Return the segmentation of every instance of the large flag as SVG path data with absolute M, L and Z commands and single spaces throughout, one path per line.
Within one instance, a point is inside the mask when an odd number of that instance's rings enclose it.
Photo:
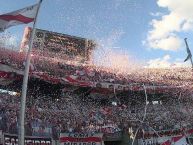
M 192 55 L 187 43 L 187 38 L 183 39 L 185 40 L 186 47 L 188 56 L 187 57 L 184 61 L 185 62 L 193 57 L 192 56 Z
M 8 28 L 12 26 L 18 25 L 21 24 L 26 24 L 34 21 L 34 19 L 35 19 L 38 8 L 38 5 L 40 4 L 34 4 L 36 5 L 29 6 L 25 8 L 15 11 L 1 15 L 0 16 L 0 31 L 3 31 Z

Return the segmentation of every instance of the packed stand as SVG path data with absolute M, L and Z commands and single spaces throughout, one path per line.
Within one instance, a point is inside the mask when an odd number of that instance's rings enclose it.
M 144 100 L 137 96 L 138 100 L 133 106 L 132 102 L 119 104 L 117 106 L 108 104 L 109 105 L 105 105 L 98 101 L 83 101 L 78 95 L 70 93 L 66 93 L 63 97 L 53 100 L 47 97 L 43 98 L 33 99 L 32 96 L 28 98 L 26 113 L 25 127 L 26 131 L 26 135 L 41 136 L 48 137 L 52 137 L 58 139 L 60 132 L 94 132 L 113 133 L 118 132 L 125 129 L 132 128 L 134 132 L 139 127 L 139 125 L 147 137 L 152 135 L 148 132 L 152 132 L 152 128 L 160 134 L 167 135 L 169 131 L 173 130 L 174 133 L 179 132 L 175 130 L 187 129 L 192 127 L 193 117 L 193 108 L 191 105 L 192 100 L 190 98 L 180 99 L 180 103 L 176 98 L 169 99 L 165 102 L 158 102 L 154 104 L 150 101 L 146 106 Z M 14 96 L 3 93 L 1 95 L 0 102 L 1 112 L 0 129 L 7 133 L 18 134 L 19 105 L 19 96 Z M 147 107 L 147 114 L 144 121 L 145 122 L 141 122 L 144 115 L 144 108 Z
M 79 78 L 76 78 L 83 81 L 98 82 L 110 82 L 108 83 L 127 85 L 139 83 L 140 84 L 144 83 L 147 84 L 151 84 L 163 86 L 174 86 L 181 87 L 185 89 L 192 90 L 192 86 L 191 85 L 193 80 L 192 78 L 193 74 L 190 68 L 184 68 L 162 69 L 147 69 L 145 68 L 130 70 L 126 73 L 118 73 L 118 70 L 115 70 L 108 68 L 97 66 L 90 64 L 71 61 L 63 59 L 39 56 L 31 54 L 31 64 L 34 72 L 39 72 L 47 74 L 54 77 L 63 78 L 67 76 L 73 75 Z M 1 48 L 0 51 L 2 55 L 1 56 L 0 62 L 8 65 L 13 67 L 17 69 L 24 69 L 25 63 L 25 53 L 21 53 L 14 51 L 6 49 Z
M 167 130 L 177 130 L 175 133 L 182 129 L 192 128 L 193 117 L 192 98 L 192 70 L 183 68 L 175 69 L 143 69 L 132 72 L 129 71 L 127 74 L 118 74 L 113 70 L 98 67 L 88 64 L 82 64 L 75 62 L 69 62 L 65 60 L 61 60 L 54 58 L 41 57 L 31 54 L 31 63 L 34 67 L 33 71 L 45 73 L 51 76 L 60 77 L 71 75 L 77 76 L 79 80 L 95 82 L 108 82 L 114 84 L 132 85 L 133 84 L 143 83 L 145 84 L 165 86 L 174 86 L 178 88 L 169 92 L 164 89 L 166 97 L 166 101 L 158 101 L 156 104 L 151 101 L 147 102 L 144 100 L 144 96 L 140 96 L 135 94 L 131 98 L 128 94 L 129 101 L 122 101 L 116 105 L 108 104 L 104 104 L 99 101 L 82 101 L 79 95 L 72 92 L 67 92 L 62 96 L 57 99 L 51 99 L 48 97 L 39 96 L 36 100 L 33 94 L 28 96 L 27 102 L 25 127 L 26 131 L 26 135 L 41 136 L 51 136 L 55 139 L 57 139 L 60 132 L 97 132 L 112 133 L 117 132 L 131 128 L 135 131 L 140 127 L 142 133 L 148 137 L 147 133 L 152 132 L 152 128 L 160 134 L 168 134 Z M 1 93 L 0 102 L 0 129 L 4 132 L 15 134 L 18 133 L 18 126 L 20 97 Z M 0 63 L 10 66 L 14 68 L 24 70 L 24 64 L 25 53 L 20 53 L 5 49 L 0 49 L 1 55 Z M 146 116 L 144 116 L 146 110 Z

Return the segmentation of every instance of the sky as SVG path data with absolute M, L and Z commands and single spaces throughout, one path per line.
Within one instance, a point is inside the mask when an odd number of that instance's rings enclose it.
M 149 67 L 161 67 L 182 66 L 186 66 L 190 64 L 189 61 L 185 63 L 183 62 L 187 55 L 185 44 L 183 38 L 188 37 L 189 48 L 193 50 L 193 0 L 115 0 L 43 0 L 38 17 L 37 28 L 83 37 L 95 40 L 99 43 L 98 47 L 93 57 L 96 63 L 108 61 L 104 58 L 106 58 L 113 63 L 123 63 L 123 65 L 128 65 L 128 62 L 135 62 L 140 63 L 144 66 Z M 2 14 L 16 10 L 37 3 L 37 0 L 0 0 L 0 14 Z M 0 34 L 0 36 L 5 35 L 9 35 L 10 37 L 8 41 L 9 44 L 18 45 L 22 38 L 24 27 L 27 25 L 21 25 L 9 28 L 5 32 Z M 28 24 L 28 26 L 32 26 L 32 24 Z

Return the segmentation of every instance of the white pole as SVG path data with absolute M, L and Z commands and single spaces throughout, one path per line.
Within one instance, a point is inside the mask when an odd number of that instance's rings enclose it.
M 134 136 L 132 143 L 132 145 L 134 145 L 134 142 L 138 132 L 141 126 L 141 125 L 145 120 L 147 112 L 147 105 L 148 105 L 147 101 L 149 101 L 147 99 L 148 95 L 147 97 L 146 87 L 144 83 L 143 86 L 144 88 L 146 101 L 144 114 L 143 119 L 140 125 L 137 129 Z
M 190 61 L 192 66 L 192 70 L 193 68 L 193 64 L 192 55 L 190 50 L 187 42 L 187 38 L 184 39 L 185 41 L 187 52 L 189 51 L 188 55 L 190 55 L 191 53 Z M 189 53 L 190 53 L 190 54 L 189 54 Z
M 22 88 L 21 105 L 20 112 L 19 129 L 19 145 L 23 145 L 25 144 L 24 142 L 25 130 L 24 126 L 25 122 L 25 112 L 26 100 L 27 88 L 29 72 L 30 60 L 30 55 L 33 44 L 33 42 L 35 31 L 36 23 L 39 10 L 42 0 L 40 0 L 38 6 L 36 14 L 34 21 L 33 27 L 30 40 L 29 48 L 27 54 L 27 59 L 25 65 L 24 75 L 23 80 Z

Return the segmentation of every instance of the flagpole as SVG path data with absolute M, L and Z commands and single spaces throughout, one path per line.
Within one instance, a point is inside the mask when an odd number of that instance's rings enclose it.
M 193 70 L 193 61 L 191 56 L 190 62 L 191 60 L 192 68 Z
M 187 50 L 191 51 L 190 50 L 187 42 L 187 38 L 183 39 L 185 40 L 185 42 Z M 190 58 L 190 59 L 192 67 L 193 70 L 193 65 L 192 54 Z M 190 51 L 190 53 L 191 53 L 191 52 Z M 189 54 L 188 53 L 188 55 L 189 55 Z
M 19 137 L 18 139 L 19 145 L 24 145 L 25 129 L 24 124 L 25 126 L 25 112 L 26 100 L 27 88 L 29 72 L 30 60 L 30 55 L 33 44 L 33 42 L 35 31 L 36 23 L 38 14 L 42 0 L 39 0 L 38 6 L 34 21 L 33 26 L 33 27 L 30 40 L 29 48 L 27 53 L 27 57 L 26 60 L 27 58 L 25 65 L 24 75 L 23 79 L 22 90 L 21 102 L 20 111 L 19 130 Z

